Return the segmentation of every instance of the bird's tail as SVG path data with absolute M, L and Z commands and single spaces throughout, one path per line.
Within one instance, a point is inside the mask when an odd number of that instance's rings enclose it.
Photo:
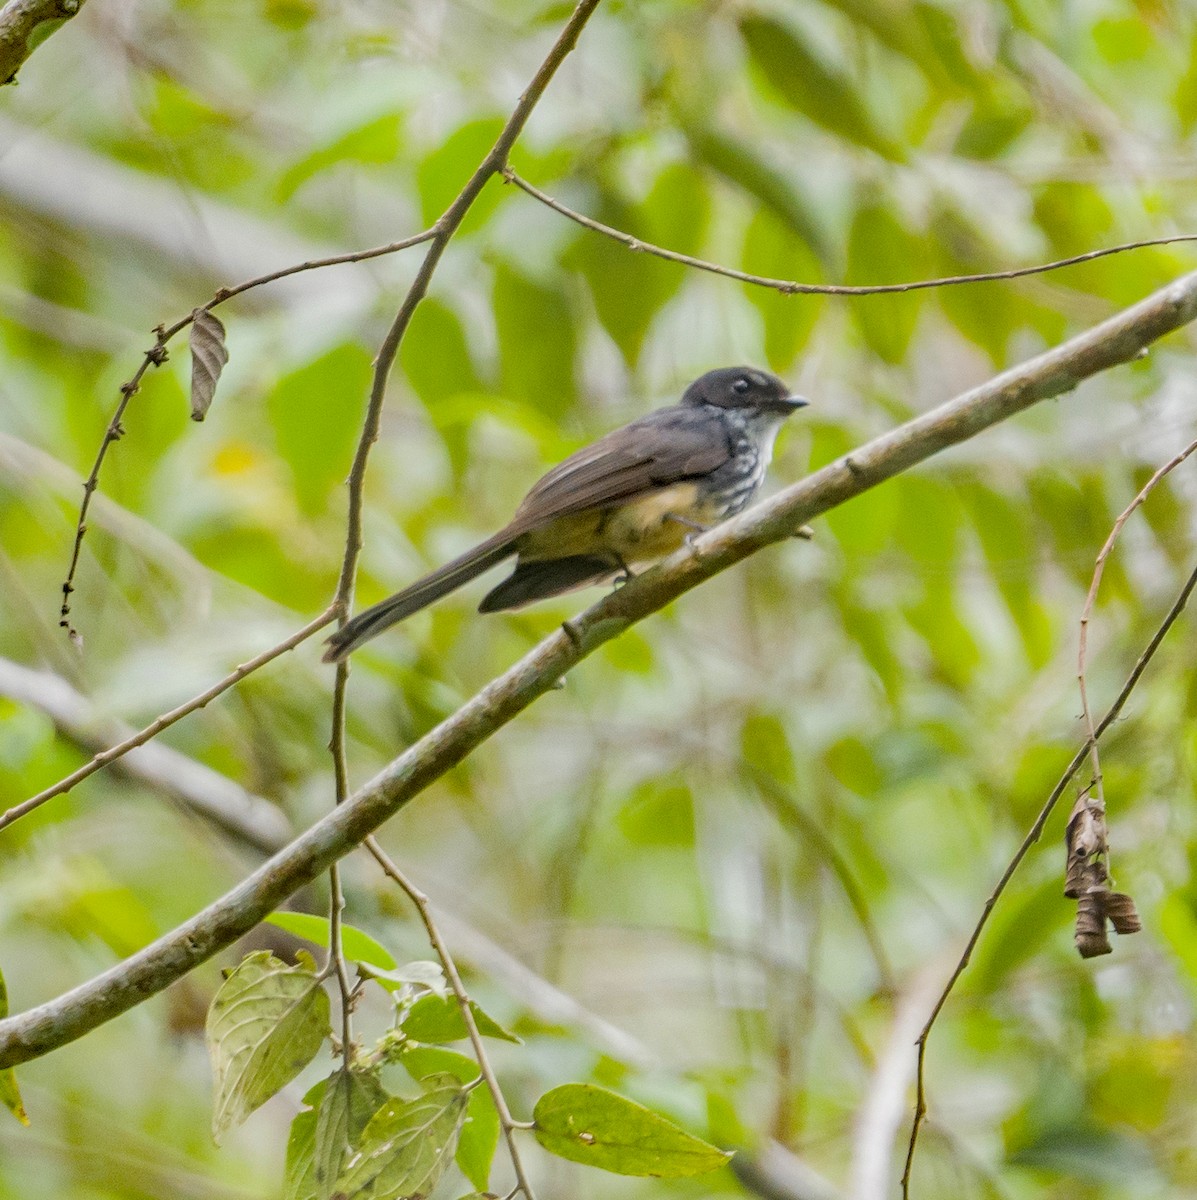
M 328 639 L 328 647 L 322 659 L 326 662 L 339 662 L 382 631 L 409 616 L 466 583 L 515 552 L 515 537 L 505 529 L 404 589 L 354 617 Z

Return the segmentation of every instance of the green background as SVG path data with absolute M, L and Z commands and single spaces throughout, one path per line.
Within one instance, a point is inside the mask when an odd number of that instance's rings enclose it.
M 811 541 L 769 549 L 615 641 L 390 824 L 382 840 L 442 909 L 473 994 L 527 1042 L 494 1051 L 517 1118 L 548 1088 L 576 1079 L 614 1087 L 724 1145 L 781 1142 L 845 1187 L 861 1163 L 857 1123 L 886 1076 L 911 1062 L 911 1039 L 999 874 L 1081 737 L 1075 672 L 1078 622 L 1096 551 L 1150 471 L 1195 438 L 1193 336 L 1182 332 L 1133 365 L 1108 373 L 828 515 Z M 231 358 L 205 424 L 188 421 L 186 347 L 146 379 L 104 473 L 73 601 L 82 653 L 55 626 L 80 487 L 118 394 L 153 335 L 226 284 L 307 258 L 397 240 L 434 221 L 483 156 L 569 11 L 561 3 L 344 0 L 89 0 L 0 97 L 0 655 L 61 674 L 105 712 L 141 726 L 310 619 L 329 602 L 343 552 L 346 476 L 376 349 L 422 251 L 298 276 L 223 306 Z M 808 281 L 875 283 L 1017 266 L 1136 238 L 1197 230 L 1197 14 L 1183 0 L 646 2 L 603 4 L 530 122 L 513 165 L 563 201 L 637 236 L 751 271 Z M 360 604 L 376 600 L 500 526 L 541 470 L 587 440 L 675 396 L 701 370 L 742 360 L 770 367 L 814 401 L 783 433 L 771 478 L 786 481 L 1135 301 L 1194 265 L 1187 248 L 1145 250 L 1042 277 L 897 297 L 787 298 L 627 252 L 492 180 L 444 259 L 401 352 L 368 481 Z M 930 1045 L 930 1120 L 914 1172 L 920 1198 L 1197 1196 L 1197 1118 L 1194 635 L 1182 619 L 1103 751 L 1118 884 L 1137 898 L 1146 928 L 1104 961 L 1078 961 L 1062 886 L 1062 809 L 1002 902 Z M 0 1120 L 0 1198 L 276 1197 L 287 1132 L 307 1075 L 214 1149 L 201 1015 L 220 977 L 214 963 L 152 1002 L 18 1073 L 33 1127 Z M 254 859 L 152 791 L 104 771 L 0 838 L 0 958 L 15 1010 L 55 996 L 165 931 L 238 881 Z M 351 777 L 360 783 L 598 592 L 503 617 L 476 617 L 477 585 L 376 642 L 354 660 L 349 724 Z M 308 823 L 331 805 L 329 671 L 313 642 L 259 673 L 163 738 Z M 1092 626 L 1090 690 L 1104 710 L 1192 565 L 1197 493 L 1189 464 L 1130 523 L 1108 568 Z M 38 710 L 0 699 L 0 801 L 20 801 L 86 759 Z M 529 1138 L 526 1152 L 546 1193 L 584 1198 L 743 1195 L 731 1171 L 684 1182 L 627 1181 L 546 1158 Z M 356 857 L 346 865 L 351 917 L 405 959 L 431 957 L 411 914 Z M 378 1002 L 358 1016 L 370 1037 L 388 1021 Z M 536 975 L 523 976 L 483 951 L 495 943 Z M 577 1003 L 551 1011 L 540 978 Z M 900 1173 L 909 1095 L 890 1173 Z

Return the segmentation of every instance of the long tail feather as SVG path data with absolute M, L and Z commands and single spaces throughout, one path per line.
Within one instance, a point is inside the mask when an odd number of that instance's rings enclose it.
M 501 582 L 484 597 L 479 607 L 480 612 L 486 613 L 519 607 L 530 602 L 562 594 L 592 583 L 599 583 L 609 578 L 620 569 L 609 557 L 598 555 L 578 555 L 555 559 L 520 562 L 511 576 Z
M 338 662 L 387 628 L 411 615 L 471 580 L 515 552 L 515 538 L 505 529 L 406 588 L 357 615 L 328 639 L 328 649 L 324 656 L 324 662 Z

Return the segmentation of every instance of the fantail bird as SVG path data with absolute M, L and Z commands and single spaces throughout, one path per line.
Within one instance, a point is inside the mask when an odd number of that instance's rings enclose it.
M 482 613 L 508 609 L 630 572 L 630 566 L 659 559 L 679 548 L 688 536 L 740 512 L 760 489 L 781 422 L 808 402 L 771 374 L 748 366 L 711 370 L 688 387 L 677 405 L 659 409 L 611 432 L 568 457 L 534 484 L 509 523 L 493 536 L 399 592 L 355 616 L 329 639 L 324 661 L 338 662 L 388 627 L 432 603 L 513 554 L 518 557 L 514 571 L 481 600 Z

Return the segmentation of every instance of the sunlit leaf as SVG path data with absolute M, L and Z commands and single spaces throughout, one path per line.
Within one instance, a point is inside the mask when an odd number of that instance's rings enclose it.
M 526 401 L 545 414 L 558 415 L 567 410 L 575 395 L 575 365 L 576 341 L 573 313 L 566 293 L 559 285 L 534 279 L 513 265 L 501 263 L 496 266 L 493 296 L 494 313 L 499 339 L 502 386 L 507 394 Z
M 215 1081 L 213 1136 L 218 1140 L 293 1078 L 313 1059 L 330 1031 L 329 1000 L 313 965 L 288 966 L 264 950 L 248 955 L 227 978 L 213 999 L 206 1024 L 206 1035 Z
M 387 949 L 366 932 L 352 925 L 341 923 L 341 943 L 344 956 L 352 962 L 362 962 L 384 970 L 396 969 L 396 961 Z M 322 947 L 329 946 L 329 919 L 321 915 L 280 910 L 268 915 L 265 919 L 273 925 Z
M 763 15 L 750 13 L 740 18 L 740 29 L 754 61 L 769 82 L 791 106 L 831 132 L 868 148 L 888 159 L 899 161 L 905 156 L 896 142 L 883 132 L 865 106 L 860 87 L 812 40 L 808 39 L 799 27 Z
M 713 126 L 705 121 L 690 120 L 683 123 L 683 130 L 696 158 L 734 187 L 742 190 L 773 211 L 784 224 L 805 243 L 824 265 L 833 262 L 836 256 L 828 233 L 814 201 L 799 178 L 788 176 L 755 147 L 732 133 Z
M 742 254 L 742 268 L 749 273 L 769 278 L 806 283 L 820 283 L 824 276 L 818 259 L 804 240 L 798 237 L 769 210 L 763 209 L 755 214 L 747 229 Z M 764 324 L 766 357 L 770 366 L 781 372 L 788 368 L 809 338 L 824 304 L 824 298 L 816 295 L 787 295 L 761 286 L 745 284 L 745 293 L 761 315 Z
M 603 1088 L 586 1084 L 568 1084 L 554 1089 L 541 1097 L 534 1109 L 535 1137 L 545 1149 L 560 1157 L 624 1175 L 678 1178 L 706 1173 L 726 1164 L 731 1155 L 697 1138 L 652 1111 Z
M 486 117 L 467 122 L 459 127 L 434 149 L 420 164 L 417 175 L 423 226 L 430 227 L 444 212 L 492 147 L 503 125 L 502 117 Z M 480 227 L 488 218 L 502 197 L 502 187 L 493 180 L 487 190 L 475 203 L 463 227 L 467 231 Z
M 454 1079 L 432 1079 L 426 1092 L 415 1100 L 390 1099 L 375 1113 L 363 1132 L 360 1145 L 337 1181 L 336 1191 L 356 1200 L 397 1200 L 427 1195 L 435 1186 L 452 1158 L 466 1113 L 467 1095 Z
M 379 115 L 336 136 L 290 165 L 281 177 L 276 189 L 276 196 L 281 203 L 287 203 L 304 183 L 327 169 L 340 163 L 382 164 L 394 161 L 399 154 L 401 146 L 402 115 L 396 111 Z
M 864 199 L 854 214 L 848 240 L 848 279 L 855 284 L 886 284 L 910 281 L 925 277 L 926 252 L 919 238 L 909 232 L 890 204 L 880 197 Z M 900 363 L 906 355 L 916 328 L 923 292 L 905 294 L 884 294 L 860 298 L 852 307 L 852 315 L 868 346 L 887 363 Z
M 466 1038 L 468 1034 L 456 997 L 429 993 L 419 997 L 401 1016 L 402 1030 L 409 1038 L 421 1042 L 449 1042 Z M 504 1029 L 471 1000 L 471 1010 L 480 1033 L 485 1036 L 516 1043 L 521 1040 Z
M 357 434 L 358 415 L 364 410 L 370 378 L 370 357 L 362 347 L 344 343 L 280 380 L 270 393 L 268 404 L 278 449 L 291 469 L 294 488 L 302 509 L 308 513 L 323 512 L 332 490 L 341 486 L 349 468 L 352 448 Z

